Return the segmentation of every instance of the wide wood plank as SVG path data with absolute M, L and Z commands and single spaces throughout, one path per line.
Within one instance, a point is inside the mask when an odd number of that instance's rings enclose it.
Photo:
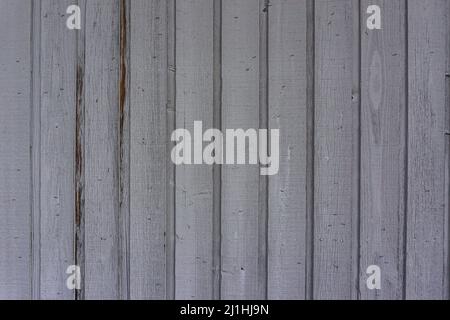
M 348 0 L 315 1 L 316 33 L 315 53 L 316 57 L 315 106 L 315 146 L 314 247 L 314 299 L 350 299 L 355 297 L 356 256 L 354 240 L 357 236 L 357 231 L 354 225 L 358 214 L 358 200 L 357 196 L 358 180 L 358 104 L 351 101 L 358 101 L 358 89 L 353 87 L 353 77 L 360 71 L 354 67 L 354 46 L 358 45 L 354 40 L 354 21 L 358 17 L 354 15 L 356 2 Z
M 269 11 L 269 125 L 270 129 L 280 129 L 280 168 L 278 174 L 269 177 L 269 208 L 268 235 L 269 239 L 268 252 L 268 299 L 304 299 L 306 295 L 305 291 L 306 271 L 306 246 L 307 210 L 306 205 L 307 129 L 306 95 L 307 83 L 307 68 L 306 64 L 307 54 L 306 43 L 307 21 L 306 0 L 277 0 L 272 2 Z
M 0 36 L 1 49 L 0 54 L 0 148 L 0 299 L 31 299 L 31 242 L 30 233 L 32 220 L 31 211 L 31 166 L 30 162 L 31 112 L 30 103 L 31 87 L 30 30 L 32 6 L 31 1 L 21 1 L 5 0 L 0 2 L 0 17 L 3 27 Z
M 75 192 L 74 183 L 76 114 L 77 31 L 68 29 L 65 24 L 68 17 L 66 11 L 72 1 L 45 0 L 41 1 L 41 28 L 40 33 L 35 35 L 41 37 L 40 70 L 40 92 L 41 96 L 40 105 L 40 193 L 40 220 L 35 219 L 34 223 L 40 223 L 40 299 L 74 299 L 74 292 L 66 288 L 66 271 L 69 266 L 75 264 L 74 245 Z
M 408 3 L 408 125 L 408 169 L 407 256 L 405 289 L 407 299 L 448 299 L 448 243 L 447 239 L 448 225 L 448 174 L 448 138 L 448 108 L 446 96 L 446 73 L 448 73 L 448 25 L 449 13 L 448 0 L 431 0 L 427 1 L 411 0 Z
M 84 248 L 85 252 L 84 299 L 115 299 L 119 297 L 119 255 L 119 214 L 118 163 L 119 156 L 118 147 L 119 103 L 119 70 L 120 52 L 119 43 L 120 2 L 116 0 L 91 0 L 86 2 L 85 85 L 85 137 L 84 141 L 85 193 L 85 239 Z
M 222 169 L 222 275 L 221 298 L 226 299 L 265 299 L 261 286 L 265 287 L 265 281 L 259 278 L 259 262 L 260 257 L 259 242 L 260 217 L 259 210 L 259 192 L 260 172 L 258 165 L 224 165 Z M 237 0 L 223 0 L 222 5 L 222 73 L 223 84 L 222 101 L 222 129 L 259 129 L 260 105 L 259 87 L 260 75 L 260 23 L 260 0 L 241 1 Z
M 176 218 L 175 299 L 211 299 L 213 286 L 212 253 L 213 189 L 212 166 L 204 164 L 179 165 L 176 169 Z M 207 0 L 189 0 L 176 2 L 176 127 L 188 129 L 194 139 L 194 121 L 202 121 L 204 130 L 213 128 L 213 1 Z
M 131 131 L 130 160 L 130 299 L 164 299 L 166 295 L 166 262 L 165 235 L 170 232 L 166 227 L 166 200 L 166 190 L 167 186 L 166 177 L 166 150 L 167 140 L 166 136 L 167 68 L 167 5 L 165 0 L 140 0 L 131 2 L 130 23 L 130 107 L 131 111 L 130 126 Z
M 406 9 L 404 0 L 383 0 L 375 1 L 363 0 L 361 8 L 361 29 L 362 54 L 361 69 L 361 102 L 362 106 L 361 127 L 361 207 L 360 290 L 362 299 L 403 299 L 404 234 L 405 199 L 404 195 L 406 148 L 405 150 L 406 98 L 406 46 L 405 41 Z M 370 4 L 380 6 L 382 14 L 382 30 L 369 30 L 366 25 L 369 15 L 366 11 Z M 381 290 L 368 290 L 366 269 L 373 264 L 381 267 Z

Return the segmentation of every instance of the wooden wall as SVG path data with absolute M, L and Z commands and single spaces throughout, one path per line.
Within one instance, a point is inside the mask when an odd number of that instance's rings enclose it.
M 153 0 L 0 0 L 0 162 L 0 299 L 449 299 L 449 264 L 450 16 L 449 0 L 155 0 Z M 200 120 L 205 128 L 259 128 L 280 129 L 280 170 L 276 176 L 260 176 L 258 165 L 174 165 L 170 159 L 172 131 L 177 128 L 193 129 L 194 121 Z M 82 30 L 68 30 L 66 8 L 73 3 L 81 6 Z M 382 30 L 369 30 L 366 25 L 368 5 L 380 5 L 382 12 Z M 368 290 L 366 268 L 378 264 L 382 273 L 381 290 Z M 71 265 L 81 266 L 81 290 L 68 290 L 66 269 Z

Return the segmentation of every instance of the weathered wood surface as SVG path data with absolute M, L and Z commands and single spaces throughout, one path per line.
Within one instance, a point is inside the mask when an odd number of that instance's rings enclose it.
M 307 162 L 307 114 L 307 53 L 307 6 L 307 1 L 291 0 L 287 1 L 271 1 L 268 29 L 269 79 L 269 128 L 275 128 L 280 129 L 280 169 L 279 174 L 269 178 L 268 263 L 268 299 L 304 299 L 306 295 L 307 245 L 307 205 L 306 201 L 307 177 L 307 169 L 312 168 Z
M 30 55 L 31 47 L 30 40 L 32 1 L 23 1 L 19 3 L 11 0 L 0 2 L 0 16 L 6 31 L 0 35 L 1 46 L 0 55 L 0 175 L 0 299 L 19 299 L 31 297 L 32 276 L 30 267 L 32 263 L 30 233 L 32 221 L 31 210 L 31 164 L 30 145 L 32 115 L 30 103 L 31 87 L 31 69 L 32 63 Z
M 405 188 L 406 134 L 406 42 L 406 9 L 404 0 L 384 1 L 362 1 L 361 14 L 371 4 L 378 4 L 383 11 L 383 29 L 376 32 L 366 31 L 366 20 L 361 23 L 361 64 L 361 200 L 360 263 L 360 278 L 364 279 L 368 265 L 378 265 L 383 269 L 382 290 L 368 290 L 365 281 L 360 282 L 361 297 L 365 299 L 401 299 L 403 295 L 404 265 L 404 248 Z
M 315 1 L 315 34 L 316 38 L 315 47 L 316 75 L 315 84 L 315 147 L 314 186 L 315 190 L 314 205 L 314 276 L 314 299 L 352 299 L 355 294 L 355 263 L 354 240 L 357 234 L 355 221 L 358 217 L 357 181 L 359 172 L 358 163 L 358 135 L 359 105 L 353 101 L 358 101 L 358 89 L 353 86 L 354 74 L 360 71 L 355 68 L 354 59 L 359 58 L 354 56 L 355 36 L 354 20 L 359 18 L 354 13 L 356 1 L 348 0 L 332 0 L 328 1 Z
M 213 255 L 213 167 L 205 164 L 194 164 L 195 159 L 199 157 L 192 152 L 192 165 L 181 165 L 176 168 L 176 192 L 175 219 L 176 223 L 175 270 L 175 299 L 211 299 L 213 292 Z M 213 128 L 213 28 L 214 2 L 210 0 L 176 1 L 176 101 L 176 127 L 190 130 L 192 143 L 195 134 L 203 134 L 194 131 L 194 121 L 202 121 L 204 129 Z M 184 136 L 183 143 L 187 142 Z
M 406 237 L 406 269 L 405 291 L 407 299 L 448 299 L 448 218 L 449 212 L 448 201 L 449 197 L 448 180 L 448 147 L 450 138 L 448 134 L 449 129 L 448 112 L 448 64 L 449 46 L 448 37 L 449 1 L 441 0 L 421 1 L 413 0 L 408 2 L 408 135 L 408 156 L 407 185 L 408 189 Z
M 35 208 L 33 212 L 34 223 L 38 223 L 39 227 L 35 231 L 39 235 L 33 243 L 33 251 L 39 252 L 39 256 L 33 262 L 39 266 L 39 289 L 36 298 L 47 299 L 70 299 L 74 297 L 74 292 L 67 290 L 66 283 L 67 276 L 65 272 L 69 266 L 75 264 L 74 235 L 75 223 L 75 158 L 77 70 L 77 34 L 68 32 L 67 28 L 59 27 L 67 22 L 66 9 L 72 3 L 68 1 L 46 0 L 40 2 L 41 8 L 32 12 L 41 19 L 40 30 L 34 30 L 33 36 L 40 39 L 39 47 L 34 47 L 34 51 L 40 50 L 34 62 L 34 66 L 39 66 L 39 72 L 40 78 L 36 79 L 34 90 L 40 90 L 40 99 L 33 100 L 34 117 L 40 117 L 40 124 L 39 137 L 40 143 L 39 147 L 40 153 L 39 162 L 33 166 L 35 177 L 39 177 L 38 184 L 35 180 L 33 195 L 40 198 L 40 206 Z
M 169 0 L 20 0 L 0 0 L 0 17 L 4 27 L 0 35 L 0 299 L 440 299 L 449 299 L 449 241 L 450 39 L 450 3 L 445 0 Z M 260 176 L 259 165 L 175 165 L 170 161 L 172 131 L 177 128 L 193 129 L 194 121 L 203 121 L 203 129 L 280 129 L 280 168 L 277 176 Z M 81 7 L 81 30 L 68 30 L 66 8 L 74 3 Z M 368 5 L 381 7 L 382 30 L 369 30 L 366 25 Z M 66 288 L 67 268 L 73 264 L 81 267 L 81 291 Z M 368 290 L 366 269 L 372 264 L 381 267 L 381 290 Z

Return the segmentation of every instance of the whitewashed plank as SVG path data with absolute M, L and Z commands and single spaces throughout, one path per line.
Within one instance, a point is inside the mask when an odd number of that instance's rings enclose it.
M 314 265 L 314 299 L 352 299 L 355 295 L 355 270 L 354 240 L 357 235 L 354 225 L 358 212 L 357 198 L 358 158 L 358 140 L 357 136 L 358 124 L 358 104 L 352 103 L 352 95 L 357 101 L 359 93 L 353 89 L 353 77 L 360 70 L 354 70 L 354 31 L 353 32 L 355 2 L 350 0 L 315 1 L 316 32 L 315 57 L 316 63 L 315 99 L 315 164 Z
M 120 54 L 119 41 L 120 1 L 115 1 L 93 0 L 86 3 L 85 79 L 85 156 L 84 160 L 85 172 L 85 254 L 84 299 L 115 299 L 119 297 L 119 238 L 118 167 L 119 152 L 118 147 L 119 103 L 119 68 Z
M 31 131 L 30 127 L 31 119 L 30 97 L 31 93 L 31 61 L 30 57 L 31 47 L 31 1 L 21 1 L 5 0 L 0 2 L 0 17 L 3 27 L 0 36 L 1 49 L 0 54 L 0 108 L 1 112 L 0 123 L 0 299 L 29 299 L 31 295 L 31 240 L 30 236 L 31 224 L 31 164 L 30 145 Z
M 69 265 L 75 264 L 74 249 L 74 236 L 75 196 L 74 181 L 75 149 L 76 76 L 77 62 L 76 40 L 77 32 L 66 29 L 66 11 L 71 1 L 42 0 L 41 5 L 41 30 L 39 35 L 41 39 L 40 69 L 41 79 L 41 107 L 41 119 L 40 200 L 41 204 L 40 221 L 40 299 L 74 299 L 74 291 L 70 291 L 66 286 L 66 271 Z
M 167 5 L 165 0 L 139 0 L 131 2 L 130 34 L 131 38 L 130 59 L 130 104 L 131 112 L 130 127 L 131 131 L 130 170 L 130 285 L 130 298 L 135 299 L 164 299 L 166 295 L 166 253 L 165 248 L 166 222 L 166 152 L 167 140 L 166 136 L 167 68 Z
M 447 256 L 448 244 L 446 240 L 448 225 L 448 178 L 445 174 L 448 169 L 448 158 L 443 154 L 448 146 L 448 136 L 444 135 L 448 127 L 446 108 L 446 85 L 445 75 L 448 70 L 448 20 L 449 16 L 448 0 L 433 0 L 427 1 L 409 0 L 408 5 L 408 116 L 408 191 L 407 234 L 406 299 L 448 299 L 448 281 L 446 277 L 449 268 Z
M 212 245 L 213 197 L 213 167 L 205 164 L 199 165 L 180 165 L 176 169 L 176 216 L 175 299 L 211 299 L 213 295 Z M 213 1 L 207 0 L 189 0 L 176 2 L 176 127 L 188 129 L 193 137 L 194 121 L 202 121 L 204 130 L 213 128 Z
M 404 0 L 381 0 L 375 1 L 363 0 L 361 10 L 362 45 L 361 78 L 362 95 L 361 138 L 361 238 L 360 290 L 362 299 L 402 299 L 403 295 L 404 245 L 405 185 L 406 135 L 405 129 L 406 119 L 406 29 L 406 9 Z M 369 30 L 366 25 L 366 21 L 369 16 L 366 12 L 369 5 L 379 5 L 382 13 L 382 30 Z M 381 267 L 381 290 L 368 290 L 366 269 L 373 264 Z
M 265 298 L 261 293 L 260 286 L 265 286 L 264 282 L 259 281 L 259 227 L 260 222 L 259 207 L 259 190 L 260 174 L 258 165 L 225 165 L 222 169 L 222 273 L 221 299 L 261 299 Z M 222 67 L 223 88 L 222 97 L 222 130 L 241 128 L 245 130 L 250 128 L 258 129 L 260 112 L 259 98 L 260 38 L 259 26 L 260 18 L 260 1 L 256 0 L 243 1 L 233 0 L 224 0 L 222 4 Z
M 307 76 L 307 68 L 306 64 L 307 54 L 306 43 L 307 21 L 306 0 L 276 0 L 271 2 L 269 11 L 269 129 L 280 129 L 280 169 L 277 175 L 269 177 L 269 221 L 268 230 L 269 234 L 268 257 L 268 299 L 304 299 L 306 295 L 305 289 L 306 271 L 306 246 L 307 210 L 306 206 L 307 124 L 306 102 Z

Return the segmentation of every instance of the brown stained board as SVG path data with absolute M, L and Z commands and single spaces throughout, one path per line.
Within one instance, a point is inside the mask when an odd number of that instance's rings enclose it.
M 166 88 L 167 80 L 167 5 L 165 0 L 140 0 L 131 2 L 130 23 L 130 63 L 129 67 L 130 83 L 130 189 L 130 299 L 164 299 L 168 289 L 166 285 L 166 256 L 165 235 L 170 235 L 170 231 L 166 227 L 166 191 L 167 187 L 166 176 L 166 110 L 167 92 Z
M 221 295 L 222 299 L 263 299 L 259 286 L 265 285 L 264 280 L 258 278 L 259 244 L 258 233 L 260 221 L 259 206 L 259 186 L 260 174 L 258 165 L 227 165 L 222 167 L 222 272 Z M 243 1 L 227 0 L 222 3 L 222 117 L 222 128 L 234 129 L 241 128 L 245 130 L 252 128 L 259 128 L 260 107 L 259 102 L 260 35 L 259 31 L 260 7 L 260 1 L 256 0 Z
M 35 217 L 41 216 L 33 222 L 39 224 L 39 241 L 34 250 L 39 250 L 40 283 L 39 298 L 46 299 L 74 299 L 74 292 L 67 289 L 66 284 L 66 271 L 69 266 L 75 264 L 74 247 L 75 199 L 74 173 L 75 168 L 76 96 L 77 50 L 76 43 L 77 32 L 71 32 L 65 26 L 67 17 L 65 13 L 70 1 L 45 0 L 41 2 L 40 16 L 41 20 L 40 32 L 34 35 L 40 37 L 40 112 L 40 192 L 34 192 L 35 197 L 40 196 L 40 210 L 33 213 Z M 37 104 L 32 108 L 39 108 Z
M 278 0 L 271 2 L 269 12 L 269 128 L 280 130 L 280 169 L 277 175 L 269 177 L 268 266 L 268 299 L 302 299 L 306 297 L 305 287 L 306 277 L 306 248 L 307 244 L 306 233 L 307 224 L 306 187 L 307 149 L 307 99 L 307 70 L 306 61 L 307 13 L 306 9 L 307 1 L 290 0 L 286 1 Z
M 85 188 L 85 214 L 84 221 L 85 225 L 84 250 L 85 267 L 84 282 L 84 299 L 115 299 L 119 297 L 119 264 L 119 233 L 121 229 L 119 225 L 119 196 L 118 169 L 119 150 L 118 137 L 119 113 L 119 65 L 120 57 L 119 42 L 120 1 L 86 1 L 85 34 L 85 128 L 84 146 Z
M 30 234 L 32 218 L 30 214 L 31 203 L 30 140 L 31 134 L 30 130 L 31 116 L 30 102 L 31 88 L 30 29 L 30 18 L 32 10 L 31 1 L 23 1 L 18 4 L 12 0 L 0 2 L 0 18 L 4 27 L 4 32 L 0 36 L 2 47 L 0 51 L 0 108 L 1 112 L 0 121 L 0 299 L 29 299 L 31 295 L 31 251 Z
M 448 246 L 447 236 L 448 228 L 448 180 L 446 174 L 448 167 L 448 158 L 445 154 L 448 144 L 448 137 L 445 133 L 448 128 L 446 89 L 446 78 L 449 50 L 447 46 L 449 8 L 446 0 L 417 1 L 411 0 L 408 4 L 408 161 L 408 186 L 406 247 L 407 253 L 405 290 L 407 299 L 448 299 L 448 260 L 447 256 Z
M 404 0 L 363 1 L 361 7 L 361 49 L 361 207 L 360 290 L 362 299 L 401 299 L 403 295 L 404 239 L 405 194 L 406 129 L 406 55 L 405 36 L 406 9 Z M 382 11 L 382 30 L 370 30 L 366 27 L 368 15 L 366 11 L 369 5 L 379 5 Z M 369 290 L 366 284 L 367 268 L 372 265 L 378 265 L 382 271 L 381 290 Z
M 358 99 L 358 92 L 353 89 L 353 78 L 360 70 L 354 68 L 354 34 L 354 13 L 356 2 L 348 0 L 315 1 L 316 32 L 315 55 L 316 66 L 315 93 L 315 155 L 314 250 L 314 299 L 350 299 L 355 297 L 355 251 L 354 240 L 358 232 L 354 226 L 358 215 L 357 180 L 358 176 L 358 139 L 356 135 L 358 128 L 358 104 L 352 103 L 352 97 Z
M 197 165 L 181 165 L 176 168 L 176 205 L 175 210 L 176 214 L 175 279 L 175 299 L 211 299 L 213 294 L 212 289 L 213 272 L 212 268 L 213 204 L 213 166 L 198 163 Z M 213 128 L 213 26 L 214 2 L 209 0 L 176 1 L 176 128 L 185 128 L 190 131 L 193 147 L 194 121 L 202 121 L 204 129 Z M 192 160 L 194 155 L 192 150 Z

